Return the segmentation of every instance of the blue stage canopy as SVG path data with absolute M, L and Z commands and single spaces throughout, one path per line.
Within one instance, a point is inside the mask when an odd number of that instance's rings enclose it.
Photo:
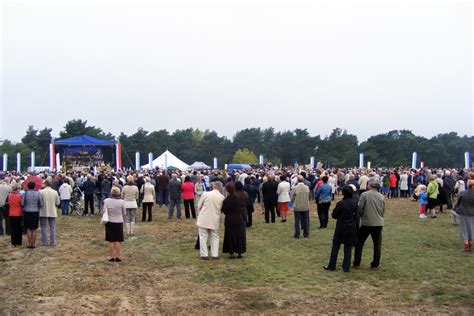
M 74 137 L 66 139 L 59 140 L 54 142 L 55 145 L 76 146 L 112 146 L 116 144 L 117 144 L 117 142 L 112 140 L 113 141 L 99 139 L 86 135 L 82 135 L 80 136 Z

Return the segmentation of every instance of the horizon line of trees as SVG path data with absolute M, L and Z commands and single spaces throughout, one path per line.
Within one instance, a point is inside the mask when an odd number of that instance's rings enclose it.
M 474 153 L 474 136 L 460 136 L 455 132 L 439 134 L 429 139 L 422 136 L 415 135 L 409 130 L 394 130 L 372 136 L 360 144 L 357 137 L 340 128 L 334 128 L 330 135 L 324 137 L 310 135 L 306 128 L 276 132 L 273 128 L 247 128 L 236 132 L 232 139 L 218 135 L 215 131 L 207 129 L 203 131 L 195 128 L 179 129 L 171 133 L 164 129 L 149 132 L 140 127 L 131 135 L 121 133 L 117 136 L 103 130 L 99 127 L 87 125 L 87 120 L 74 119 L 67 122 L 59 135 L 59 139 L 67 138 L 86 134 L 97 138 L 110 140 L 114 139 L 122 143 L 122 161 L 124 167 L 134 167 L 135 152 L 140 152 L 142 162 L 146 162 L 149 151 L 156 157 L 168 149 L 182 160 L 189 164 L 195 161 L 201 161 L 212 166 L 214 156 L 218 158 L 220 168 L 226 163 L 238 162 L 243 163 L 258 163 L 256 156 L 264 155 L 265 162 L 270 162 L 275 165 L 309 164 L 310 157 L 314 156 L 316 162 L 321 162 L 328 166 L 343 167 L 358 166 L 359 153 L 364 153 L 366 162 L 370 160 L 373 167 L 411 166 L 412 152 L 418 152 L 418 162 L 424 161 L 426 166 L 443 167 L 464 167 L 464 152 Z M 49 145 L 53 139 L 51 135 L 52 129 L 47 127 L 39 130 L 30 125 L 20 143 L 4 140 L 0 146 L 0 160 L 3 165 L 3 153 L 9 154 L 8 169 L 15 169 L 17 152 L 22 153 L 22 166 L 29 166 L 30 152 L 36 151 L 36 166 L 49 165 Z M 112 153 L 104 153 L 109 159 Z M 235 161 L 236 159 L 248 161 Z

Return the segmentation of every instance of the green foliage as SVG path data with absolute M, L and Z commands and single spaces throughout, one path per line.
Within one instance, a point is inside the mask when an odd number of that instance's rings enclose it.
M 156 157 L 168 149 L 184 161 L 190 164 L 195 161 L 202 161 L 211 166 L 215 156 L 222 165 L 236 160 L 232 154 L 239 150 L 247 149 L 256 157 L 261 154 L 265 156 L 265 161 L 278 165 L 308 164 L 311 156 L 327 165 L 338 167 L 357 166 L 359 153 L 364 152 L 366 161 L 371 161 L 373 167 L 411 165 L 412 152 L 417 151 L 419 161 L 424 161 L 426 166 L 443 167 L 464 167 L 464 152 L 468 151 L 474 154 L 474 136 L 459 136 L 454 132 L 436 135 L 430 139 L 414 135 L 410 130 L 395 130 L 373 136 L 359 145 L 357 137 L 340 128 L 335 128 L 328 137 L 310 136 L 308 129 L 299 129 L 275 132 L 274 128 L 249 128 L 238 131 L 231 140 L 218 135 L 215 131 L 194 129 L 179 129 L 170 134 L 167 130 L 147 131 L 140 127 L 135 133 L 128 135 L 122 133 L 117 137 L 122 146 L 123 163 L 125 167 L 134 166 L 135 151 L 141 152 L 141 162 L 146 162 L 149 151 Z M 29 126 L 21 143 L 15 144 L 6 140 L 0 147 L 0 154 L 9 153 L 9 169 L 15 169 L 15 156 L 17 152 L 22 152 L 22 164 L 26 169 L 29 164 L 29 153 L 34 150 L 37 158 L 37 165 L 49 165 L 48 145 L 52 140 L 50 127 L 39 130 Z M 86 134 L 103 139 L 115 139 L 114 135 L 104 132 L 101 128 L 87 125 L 87 120 L 75 119 L 67 122 L 59 137 L 64 138 Z M 252 163 L 257 163 L 257 158 L 251 158 Z
M 255 154 L 247 149 L 238 149 L 235 153 L 232 160 L 235 163 L 256 164 L 258 162 Z
M 356 166 L 358 161 L 358 141 L 355 135 L 348 134 L 346 130 L 337 128 L 332 131 L 332 133 L 319 143 L 316 155 L 316 159 L 332 166 Z
M 87 126 L 87 120 L 74 119 L 67 122 L 65 126 L 64 125 L 64 130 L 60 132 L 60 139 L 67 138 L 84 135 L 90 135 L 90 136 L 102 139 L 114 139 L 113 135 L 109 133 L 105 134 L 102 129 L 94 126 Z

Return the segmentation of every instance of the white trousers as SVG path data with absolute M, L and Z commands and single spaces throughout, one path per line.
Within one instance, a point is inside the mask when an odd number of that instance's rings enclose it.
M 211 256 L 216 258 L 218 257 L 219 245 L 219 230 L 215 230 L 203 228 L 199 227 L 198 234 L 199 232 L 200 246 L 200 256 L 203 257 L 208 257 L 208 241 L 210 238 Z

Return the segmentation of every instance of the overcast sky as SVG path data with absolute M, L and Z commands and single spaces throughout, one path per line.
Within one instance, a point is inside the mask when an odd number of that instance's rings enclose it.
M 141 126 L 149 131 L 164 129 L 171 131 L 190 127 L 213 130 L 231 138 L 238 130 L 249 127 L 273 127 L 278 131 L 306 127 L 311 134 L 325 136 L 335 127 L 343 127 L 363 140 L 369 136 L 395 129 L 410 129 L 416 134 L 428 137 L 448 131 L 474 135 L 473 88 L 472 74 L 473 14 L 472 1 L 448 0 L 307 1 L 299 0 L 132 1 L 84 0 L 41 1 L 1 0 L 1 119 L 0 138 L 19 141 L 30 124 L 38 128 L 51 127 L 55 137 L 70 118 L 82 118 L 108 132 L 132 134 Z

